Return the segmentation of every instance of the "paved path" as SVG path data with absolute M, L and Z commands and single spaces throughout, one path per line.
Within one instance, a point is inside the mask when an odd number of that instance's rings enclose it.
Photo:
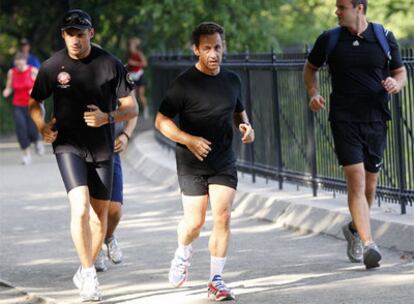
M 384 249 L 384 261 L 380 270 L 367 271 L 360 265 L 350 264 L 345 257 L 345 242 L 332 237 L 317 235 L 302 235 L 277 227 L 272 223 L 247 217 L 234 210 L 232 228 L 233 235 L 225 277 L 239 297 L 237 303 L 330 303 L 364 304 L 375 303 L 414 303 L 414 263 L 397 252 Z M 70 281 L 79 264 L 71 240 L 69 230 L 69 212 L 67 200 L 54 158 L 51 154 L 41 158 L 35 157 L 32 165 L 25 167 L 19 164 L 20 156 L 17 150 L 8 148 L 0 151 L 0 278 L 30 293 L 54 299 L 56 303 L 78 303 L 78 293 Z M 211 223 L 210 216 L 200 239 L 194 245 L 195 251 L 188 284 L 182 289 L 172 289 L 167 282 L 169 263 L 176 246 L 176 226 L 181 213 L 178 192 L 150 182 L 125 164 L 125 200 L 124 217 L 117 234 L 125 255 L 124 262 L 117 266 L 111 265 L 109 271 L 99 275 L 105 303 L 184 303 L 193 304 L 210 303 L 206 298 L 206 281 L 209 270 L 209 258 L 207 244 Z M 15 290 L 0 285 L 0 304 L 22 303 L 41 303 Z

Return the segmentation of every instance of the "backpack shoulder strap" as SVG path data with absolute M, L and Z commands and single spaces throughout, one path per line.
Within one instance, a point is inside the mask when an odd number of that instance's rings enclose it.
M 389 33 L 389 31 L 384 28 L 381 24 L 376 23 L 372 23 L 373 25 L 373 30 L 376 38 L 388 60 L 390 60 L 392 59 L 391 55 L 390 48 L 387 38 L 387 36 Z
M 327 37 L 326 47 L 325 49 L 326 59 L 327 61 L 329 57 L 332 52 L 335 48 L 339 40 L 339 38 L 341 31 L 341 27 L 336 27 L 325 32 L 325 33 Z

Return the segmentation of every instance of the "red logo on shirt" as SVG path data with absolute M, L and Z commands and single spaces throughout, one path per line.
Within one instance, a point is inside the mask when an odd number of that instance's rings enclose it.
M 67 84 L 70 82 L 71 78 L 70 74 L 64 71 L 63 71 L 59 73 L 57 77 L 57 81 L 62 85 L 59 87 L 66 87 L 70 86 Z

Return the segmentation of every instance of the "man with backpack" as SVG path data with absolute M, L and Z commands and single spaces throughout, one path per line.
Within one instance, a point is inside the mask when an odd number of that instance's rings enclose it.
M 304 80 L 310 100 L 309 108 L 316 113 L 325 107 L 325 99 L 319 94 L 318 81 L 318 69 L 326 62 L 330 70 L 332 85 L 330 100 L 329 119 L 335 146 L 335 150 L 339 163 L 343 168 L 347 184 L 348 203 L 352 221 L 341 228 L 348 243 L 347 254 L 351 262 L 363 262 L 367 269 L 378 267 L 381 259 L 381 254 L 371 235 L 369 209 L 374 200 L 379 171 L 383 164 L 383 158 L 386 142 L 387 122 L 391 117 L 388 107 L 389 94 L 397 94 L 406 83 L 406 71 L 403 65 L 396 40 L 392 32 L 385 30 L 382 25 L 368 22 L 366 17 L 368 0 L 336 0 L 336 11 L 339 27 L 326 31 L 319 36 L 304 66 Z

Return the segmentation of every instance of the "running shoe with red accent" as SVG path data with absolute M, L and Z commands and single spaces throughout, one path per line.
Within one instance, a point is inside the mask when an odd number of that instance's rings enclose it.
M 190 263 L 191 255 L 186 259 L 176 254 L 175 254 L 174 258 L 171 262 L 171 265 L 169 273 L 169 281 L 175 288 L 179 288 L 180 287 L 187 281 L 188 277 L 188 268 L 189 268 L 191 264 Z
M 208 285 L 208 298 L 210 299 L 218 302 L 223 301 L 228 301 L 235 300 L 235 296 L 233 292 L 226 285 L 222 279 L 220 275 L 215 275 L 213 279 Z

